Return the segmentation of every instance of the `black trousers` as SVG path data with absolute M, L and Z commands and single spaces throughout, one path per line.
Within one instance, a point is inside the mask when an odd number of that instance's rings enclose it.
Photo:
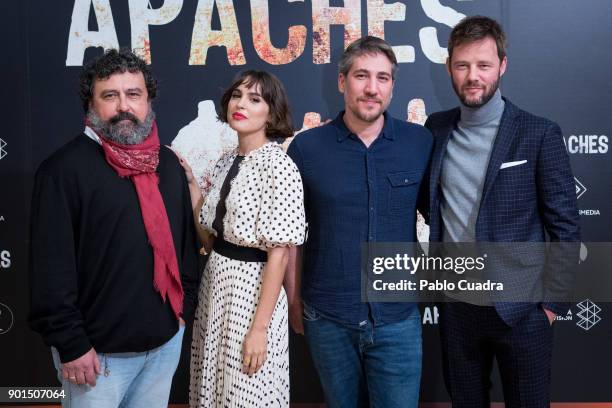
M 446 387 L 451 397 L 453 408 L 469 408 L 490 407 L 491 372 L 494 358 L 496 358 L 500 371 L 506 408 L 538 408 L 550 406 L 550 387 L 553 334 L 547 316 L 541 307 L 537 306 L 513 327 L 509 327 L 498 315 L 493 306 L 477 306 L 459 302 L 438 304 L 440 311 L 440 333 L 442 348 L 444 379 Z

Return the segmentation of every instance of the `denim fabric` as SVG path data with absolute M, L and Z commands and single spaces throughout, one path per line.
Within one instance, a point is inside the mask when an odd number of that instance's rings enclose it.
M 422 352 L 421 321 L 418 309 L 414 308 L 408 318 L 399 322 L 382 325 L 374 325 L 372 321 L 368 320 L 358 327 L 347 326 L 322 316 L 314 307 L 304 304 L 304 326 L 306 339 L 325 394 L 327 405 L 331 408 L 353 408 L 360 407 L 383 408 L 416 408 L 418 404 L 421 370 Z
M 146 352 L 134 353 L 98 353 L 102 374 L 97 376 L 95 388 L 88 385 L 78 385 L 63 379 L 59 357 L 57 350 L 52 348 L 53 361 L 58 373 L 58 377 L 67 396 L 62 401 L 63 408 L 109 408 L 113 407 L 146 408 L 167 408 L 170 389 L 174 373 L 178 365 L 184 331 L 184 326 L 180 326 L 178 332 L 167 342 L 161 346 Z
M 346 127 L 342 111 L 332 123 L 300 133 L 291 143 L 287 152 L 299 169 L 304 184 L 305 206 L 308 229 L 308 238 L 304 246 L 302 285 L 302 298 L 322 313 L 344 323 L 357 325 L 370 317 L 376 325 L 398 322 L 412 313 L 415 305 L 410 303 L 390 303 L 361 302 L 361 245 L 366 242 L 416 242 L 416 208 L 423 176 L 426 172 L 433 142 L 429 131 L 421 126 L 396 119 L 385 113 L 385 122 L 381 133 L 369 148 Z

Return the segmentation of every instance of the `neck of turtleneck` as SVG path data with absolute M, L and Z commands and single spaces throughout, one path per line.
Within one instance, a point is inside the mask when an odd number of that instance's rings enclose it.
M 501 96 L 501 92 L 498 88 L 492 98 L 484 105 L 478 108 L 471 108 L 461 104 L 460 108 L 461 110 L 461 117 L 460 121 L 463 126 L 471 127 L 484 125 L 492 121 L 499 121 L 503 113 L 505 104 Z

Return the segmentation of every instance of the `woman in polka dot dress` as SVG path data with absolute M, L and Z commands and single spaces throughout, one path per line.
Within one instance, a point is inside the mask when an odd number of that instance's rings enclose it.
M 293 135 L 286 94 L 279 80 L 267 72 L 247 71 L 239 75 L 222 97 L 220 119 L 238 132 L 239 146 L 233 151 L 221 157 L 215 167 L 211 187 L 200 212 L 200 224 L 211 239 L 206 239 L 205 246 L 210 254 L 202 279 L 194 325 L 191 358 L 190 406 L 195 407 L 289 407 L 289 374 L 287 300 L 282 284 L 290 246 L 303 244 L 305 234 L 305 223 L 302 182 L 297 168 L 278 143 L 269 138 L 285 138 Z

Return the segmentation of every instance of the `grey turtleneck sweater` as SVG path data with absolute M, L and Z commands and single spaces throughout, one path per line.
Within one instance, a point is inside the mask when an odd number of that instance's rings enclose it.
M 461 117 L 453 131 L 443 160 L 440 180 L 443 199 L 440 205 L 443 224 L 443 242 L 475 242 L 475 227 L 488 165 L 494 143 L 499 127 L 505 104 L 498 89 L 490 101 L 480 108 L 471 108 L 461 105 Z M 466 292 L 457 290 L 444 292 L 447 296 L 463 302 L 484 306 L 493 306 L 486 292 Z M 470 281 L 482 281 L 483 277 L 473 274 L 465 277 Z
M 443 200 L 441 202 L 441 215 L 443 222 L 443 242 L 475 242 L 475 226 L 482 194 L 487 169 L 493 146 L 498 130 L 505 104 L 498 89 L 490 101 L 480 108 L 471 108 L 461 105 L 461 117 L 454 130 L 448 143 L 442 166 L 440 181 Z

